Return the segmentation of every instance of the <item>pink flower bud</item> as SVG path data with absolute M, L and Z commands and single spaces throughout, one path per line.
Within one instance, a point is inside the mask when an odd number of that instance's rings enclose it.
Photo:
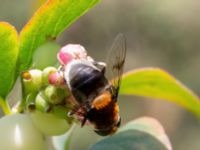
M 51 74 L 50 74 L 48 78 L 49 84 L 55 85 L 59 85 L 62 86 L 65 82 L 63 77 L 60 73 L 56 72 Z
M 82 46 L 78 44 L 69 44 L 65 46 L 61 48 L 61 49 L 57 56 L 59 61 L 62 65 L 66 65 L 73 59 L 87 59 L 87 53 L 83 46 Z
M 57 57 L 59 61 L 62 65 L 65 65 L 69 63 L 73 58 L 73 57 L 70 53 L 62 51 L 62 48 L 61 50 L 58 54 Z

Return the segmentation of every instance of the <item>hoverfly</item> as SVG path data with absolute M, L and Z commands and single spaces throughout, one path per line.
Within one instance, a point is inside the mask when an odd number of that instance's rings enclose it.
M 119 113 L 119 107 L 117 103 L 118 95 L 120 87 L 125 60 L 126 54 L 126 50 L 125 37 L 121 34 L 119 34 L 114 41 L 110 51 L 108 55 L 108 59 L 107 63 L 100 62 L 94 61 L 91 57 L 76 59 L 72 61 L 65 66 L 63 66 L 63 75 L 67 85 L 72 94 L 71 104 L 73 102 L 73 107 L 70 114 L 76 116 L 81 122 L 82 127 L 87 122 L 93 126 L 96 133 L 102 136 L 104 136 L 115 133 L 120 125 L 121 119 Z M 109 77 L 105 76 L 110 71 Z

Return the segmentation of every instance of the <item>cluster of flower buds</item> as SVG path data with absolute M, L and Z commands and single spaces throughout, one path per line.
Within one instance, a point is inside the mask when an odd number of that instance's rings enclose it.
M 42 112 L 47 112 L 51 111 L 54 106 L 58 106 L 59 105 L 65 107 L 65 103 L 67 98 L 69 95 L 69 91 L 65 83 L 64 77 L 63 76 L 62 67 L 65 66 L 72 61 L 78 59 L 86 59 L 90 61 L 94 60 L 88 56 L 86 50 L 81 45 L 75 44 L 69 44 L 63 47 L 62 47 L 57 56 L 60 66 L 58 69 L 54 67 L 48 67 L 43 70 L 43 71 L 36 69 L 29 70 L 22 73 L 22 79 L 23 91 L 25 99 L 26 105 L 29 111 L 38 110 Z
M 55 67 L 48 67 L 43 70 L 43 71 L 36 69 L 29 70 L 25 72 L 23 72 L 21 77 L 23 90 L 23 95 L 24 99 L 22 105 L 23 103 L 23 111 L 27 111 L 30 112 L 30 116 L 33 123 L 43 134 L 48 135 L 57 135 L 62 134 L 68 130 L 70 126 L 71 118 L 68 117 L 67 114 L 69 110 L 66 106 L 66 100 L 69 96 L 69 93 L 64 83 L 64 79 L 63 79 L 62 75 L 58 76 L 56 76 L 56 80 L 54 80 L 53 84 L 51 84 L 52 80 L 52 77 L 59 73 Z M 51 125 L 48 123 L 51 122 Z
M 63 72 L 62 68 L 72 61 L 78 59 L 86 59 L 93 62 L 92 58 L 88 57 L 85 48 L 79 45 L 68 44 L 62 48 L 57 55 L 58 60 L 61 66 L 57 68 L 53 67 L 48 67 L 43 70 L 33 69 L 23 72 L 21 76 L 22 82 L 24 102 L 23 103 L 25 107 L 23 107 L 23 111 L 31 112 L 31 116 L 34 123 L 37 127 L 47 135 L 56 135 L 64 131 L 69 128 L 69 124 L 72 120 L 72 118 L 69 118 L 67 114 L 69 111 L 69 107 L 68 100 L 70 97 L 70 92 L 66 84 L 63 76 Z M 64 119 L 68 124 L 57 132 L 53 132 L 53 129 L 46 131 L 46 126 L 40 124 L 46 124 L 45 120 L 51 119 L 55 119 L 55 116 L 60 119 Z M 61 121 L 53 121 L 56 122 L 63 122 Z
M 64 85 L 64 80 L 62 76 L 57 74 L 56 79 L 54 76 L 58 73 L 57 69 L 53 67 L 48 67 L 43 70 L 43 71 L 35 69 L 27 71 L 22 74 L 22 79 L 23 91 L 26 105 L 29 111 L 38 110 L 42 112 L 46 112 L 51 111 L 54 105 L 62 105 L 69 94 L 67 89 Z M 55 79 L 51 85 L 53 78 L 53 76 Z

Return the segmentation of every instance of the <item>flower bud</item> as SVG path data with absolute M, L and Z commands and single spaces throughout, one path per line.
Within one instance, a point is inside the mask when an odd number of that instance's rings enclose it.
M 87 53 L 83 46 L 82 46 L 78 44 L 69 44 L 61 48 L 60 52 L 57 55 L 57 57 L 59 61 L 62 65 L 67 65 L 71 60 L 76 59 L 83 59 L 81 58 L 86 59 L 87 57 Z
M 54 67 L 48 67 L 44 69 L 42 73 L 42 79 L 43 85 L 48 85 L 49 83 L 49 75 L 50 75 L 56 72 L 58 70 Z
M 71 125 L 64 119 L 58 117 L 53 114 L 49 113 L 44 113 L 37 111 L 35 112 L 30 114 L 32 121 L 36 128 L 45 135 L 50 136 L 60 135 L 65 133 L 70 127 Z
M 54 104 L 58 104 L 62 102 L 65 98 L 67 95 L 67 94 L 66 90 L 59 87 L 55 87 L 55 86 L 50 85 L 46 87 L 44 91 L 44 94 L 47 99 L 46 99 L 49 103 Z
M 55 107 L 54 105 L 51 111 L 51 113 L 60 118 L 66 119 L 68 117 L 67 113 L 68 115 L 69 110 L 64 106 L 56 105 Z M 70 118 L 72 118 L 71 116 Z
M 35 102 L 36 109 L 41 112 L 47 112 L 49 110 L 50 106 L 45 97 L 43 93 L 44 92 L 40 92 L 36 97 Z
M 34 111 L 35 111 L 35 99 L 37 95 L 37 93 L 35 92 L 31 93 L 29 93 L 26 98 L 26 106 L 29 112 Z
M 64 79 L 63 75 L 58 72 L 53 72 L 55 73 L 50 74 L 48 78 L 48 80 L 49 84 L 57 86 L 63 86 L 65 82 Z
M 42 84 L 42 71 L 35 69 L 27 71 L 26 71 L 22 73 L 22 83 L 24 87 L 23 91 L 25 94 L 26 96 L 29 93 L 36 92 L 41 88 Z

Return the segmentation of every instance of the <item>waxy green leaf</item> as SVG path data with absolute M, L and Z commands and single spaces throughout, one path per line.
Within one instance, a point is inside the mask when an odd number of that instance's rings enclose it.
M 154 68 L 145 68 L 143 69 L 139 69 L 128 73 L 124 75 L 120 92 L 121 94 L 130 95 L 144 96 L 152 98 L 167 100 L 175 103 L 182 106 L 195 114 L 199 117 L 200 117 L 200 101 L 198 97 L 176 79 L 166 72 L 160 69 Z
M 101 150 L 103 149 L 108 150 L 106 149 L 113 150 L 172 150 L 172 148 L 169 140 L 166 134 L 165 133 L 163 128 L 158 121 L 152 118 L 144 117 L 135 120 L 127 124 L 116 134 L 110 137 L 104 139 L 100 141 L 91 147 L 90 150 Z
M 12 88 L 15 80 L 15 75 L 16 63 L 18 55 L 18 36 L 17 32 L 14 27 L 9 24 L 5 22 L 0 22 L 0 96 L 4 98 L 5 98 Z
M 31 19 L 22 30 L 20 34 L 20 51 L 19 60 L 18 62 L 20 66 L 18 70 L 18 74 L 22 71 L 27 70 L 31 64 L 34 51 L 41 45 L 48 41 L 49 40 L 53 40 L 63 31 L 77 19 L 86 12 L 100 0 L 48 0 L 45 4 L 41 6 Z

